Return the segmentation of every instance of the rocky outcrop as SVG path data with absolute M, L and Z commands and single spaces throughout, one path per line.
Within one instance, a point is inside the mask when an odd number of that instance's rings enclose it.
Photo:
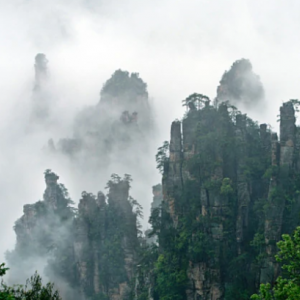
M 16 242 L 15 249 L 7 254 L 7 260 L 11 269 L 11 276 L 12 280 L 22 280 L 31 276 L 34 271 L 46 265 L 48 259 L 52 259 L 58 255 L 61 255 L 58 250 L 58 244 L 64 253 L 64 257 L 68 256 L 68 259 L 73 260 L 73 251 L 68 248 L 69 241 L 72 237 L 72 232 L 71 227 L 74 214 L 73 210 L 70 205 L 72 202 L 68 196 L 65 187 L 57 182 L 59 177 L 54 173 L 49 170 L 45 172 L 46 189 L 42 200 L 32 204 L 23 205 L 23 215 L 15 223 L 14 229 L 16 234 Z M 59 269 L 56 274 L 57 277 L 62 276 L 61 269 L 66 269 L 62 272 L 68 273 L 67 266 L 69 262 L 67 260 L 59 259 Z M 49 270 L 48 274 L 51 278 L 52 270 L 58 267 L 54 263 Z
M 181 127 L 181 123 L 178 121 L 174 121 L 171 126 L 170 156 L 168 164 L 164 168 L 164 174 L 168 174 L 163 179 L 163 198 L 167 201 L 170 214 L 174 222 L 175 226 L 176 226 L 178 220 L 178 216 L 176 213 L 175 204 L 175 200 L 179 195 L 183 188 L 182 160 L 182 150 Z
M 236 150 L 236 157 L 237 161 L 236 165 L 237 169 L 236 179 L 237 181 L 237 199 L 238 201 L 237 206 L 236 229 L 236 236 L 238 248 L 238 254 L 240 255 L 242 252 L 242 248 L 243 242 L 245 235 L 249 222 L 250 189 L 244 170 L 246 166 L 246 160 L 248 156 L 247 141 L 247 136 L 246 115 L 237 115 L 236 120 L 236 141 L 237 145 Z
M 223 236 L 223 219 L 226 218 L 226 212 L 228 204 L 227 199 L 221 195 L 217 188 L 221 184 L 223 176 L 222 161 L 223 157 L 219 148 L 213 146 L 210 153 L 206 152 L 209 150 L 203 141 L 195 138 L 198 134 L 203 138 L 210 129 L 215 130 L 214 133 L 217 136 L 223 133 L 227 134 L 227 128 L 218 126 L 214 128 L 214 120 L 211 119 L 211 113 L 214 113 L 213 108 L 206 104 L 202 111 L 201 118 L 198 111 L 192 110 L 183 122 L 183 141 L 181 138 L 181 129 L 180 122 L 173 122 L 171 128 L 170 156 L 168 168 L 165 172 L 163 181 L 164 201 L 168 203 L 169 210 L 174 223 L 175 228 L 180 226 L 180 218 L 184 213 L 179 207 L 178 201 L 189 201 L 189 199 L 183 200 L 182 197 L 185 189 L 188 189 L 189 182 L 193 182 L 198 185 L 199 201 L 200 204 L 198 217 L 202 217 L 211 220 L 215 220 L 205 226 L 207 236 L 215 246 L 213 258 L 207 261 L 190 261 L 189 266 L 187 271 L 191 288 L 187 290 L 187 299 L 194 299 L 198 297 L 202 297 L 202 299 L 220 299 L 223 293 L 220 265 L 221 251 L 220 253 Z M 204 162 L 206 153 L 214 159 L 217 163 L 213 165 L 207 165 L 196 171 L 190 168 L 189 164 L 195 165 Z M 228 119 L 228 111 L 224 105 L 218 113 L 221 121 Z M 198 161 L 194 161 L 197 155 L 201 156 Z M 205 182 L 210 184 L 200 184 Z
M 148 97 L 147 84 L 140 78 L 138 73 L 130 73 L 126 71 L 116 70 L 109 80 L 106 81 L 101 91 L 101 97 L 98 105 L 100 109 L 103 109 L 109 113 L 113 110 L 116 115 L 121 117 L 122 120 L 128 119 L 134 122 L 138 121 L 142 131 L 148 131 L 152 127 L 151 112 Z
M 291 102 L 284 103 L 280 109 L 280 142 L 277 141 L 277 137 L 274 133 L 272 137 L 272 166 L 278 169 L 277 171 L 270 180 L 270 184 L 268 198 L 268 208 L 265 215 L 265 225 L 264 232 L 266 247 L 266 251 L 267 257 L 261 273 L 261 282 L 273 282 L 279 276 L 280 268 L 279 264 L 275 260 L 274 256 L 277 251 L 276 243 L 281 237 L 283 225 L 283 218 L 286 202 L 286 197 L 284 194 L 284 190 L 289 188 L 286 181 L 295 172 L 295 144 L 296 138 L 295 113 L 293 105 Z
M 61 280 L 71 286 L 76 295 L 66 296 L 78 300 L 95 297 L 118 300 L 125 299 L 130 292 L 130 285 L 136 273 L 137 254 L 140 244 L 138 237 L 138 218 L 140 206 L 136 201 L 129 196 L 131 176 L 127 175 L 122 179 L 114 174 L 108 184 L 108 193 L 107 198 L 101 191 L 95 196 L 89 193 L 83 192 L 78 207 L 78 211 L 75 215 L 71 206 L 71 201 L 67 195 L 67 191 L 63 185 L 58 183 L 59 176 L 47 169 L 45 173 L 46 188 L 43 201 L 24 206 L 24 215 L 16 222 L 15 229 L 17 236 L 17 244 L 15 250 L 7 256 L 10 265 L 14 271 L 14 261 L 20 266 L 20 262 L 25 263 L 33 260 L 38 261 L 42 258 L 50 263 L 46 269 L 48 276 L 59 285 Z
M 48 85 L 48 61 L 45 54 L 40 53 L 35 56 L 35 62 L 34 66 L 35 72 L 35 79 L 32 97 L 33 99 L 33 108 L 32 117 L 35 121 L 39 120 L 40 122 L 44 122 L 49 117 L 50 107 L 50 99 L 51 97 L 49 93 L 47 85 Z
M 35 56 L 35 63 L 34 67 L 35 71 L 35 83 L 34 90 L 38 90 L 42 88 L 43 85 L 47 79 L 47 67 L 48 61 L 45 54 L 41 53 L 40 53 Z
M 162 203 L 163 199 L 162 192 L 162 185 L 160 184 L 158 184 L 152 187 L 153 199 L 153 200 L 151 204 L 151 211 L 153 211 L 155 209 L 160 207 Z
M 79 204 L 78 217 L 75 221 L 75 238 L 74 245 L 77 269 L 79 277 L 79 283 L 82 296 L 96 295 L 109 297 L 109 299 L 122 300 L 129 292 L 129 283 L 133 278 L 135 273 L 136 257 L 136 252 L 139 246 L 137 238 L 137 221 L 129 195 L 129 181 L 126 177 L 123 181 L 115 175 L 108 183 L 109 191 L 106 199 L 103 193 L 99 192 L 97 198 L 91 194 L 83 193 Z
M 118 69 L 104 84 L 100 94 L 100 100 L 96 105 L 86 108 L 79 113 L 74 120 L 73 133 L 71 137 L 59 140 L 55 147 L 56 151 L 61 152 L 73 159 L 75 163 L 81 162 L 81 169 L 83 165 L 88 170 L 93 170 L 100 167 L 107 168 L 110 163 L 116 163 L 117 157 L 123 157 L 119 164 L 131 165 L 137 163 L 137 158 L 141 158 L 148 149 L 148 144 L 153 128 L 152 112 L 149 103 L 147 87 L 146 83 L 141 79 L 137 73 L 129 73 Z M 134 159 L 132 159 L 132 151 L 133 146 L 135 153 Z
M 287 166 L 292 167 L 294 160 L 294 151 L 296 135 L 296 129 L 295 120 L 296 122 L 294 106 L 291 102 L 286 102 L 288 103 L 284 103 L 280 109 L 280 166 Z
M 63 185 L 57 183 L 59 177 L 49 169 L 45 173 L 46 189 L 43 196 L 43 201 L 40 201 L 34 204 L 30 204 L 24 205 L 23 210 L 24 214 L 20 219 L 16 221 L 15 230 L 17 237 L 16 251 L 22 252 L 25 248 L 29 246 L 34 249 L 32 254 L 33 256 L 37 253 L 46 253 L 51 245 L 55 243 L 57 232 L 53 232 L 61 227 L 63 222 L 65 224 L 73 217 L 73 212 L 69 205 L 73 202 L 68 197 L 65 189 Z
M 199 232 L 213 245 L 208 255 L 201 258 L 190 258 L 187 269 L 188 281 L 186 292 L 187 299 L 212 299 L 216 300 L 229 299 L 232 287 L 243 277 L 245 289 L 249 289 L 249 296 L 261 282 L 271 281 L 279 275 L 279 266 L 274 260 L 276 245 L 282 234 L 292 228 L 289 219 L 292 213 L 291 208 L 287 209 L 287 204 L 292 205 L 296 211 L 300 212 L 299 198 L 295 190 L 296 174 L 299 170 L 298 166 L 299 146 L 298 129 L 295 125 L 295 113 L 292 101 L 283 104 L 280 110 L 280 141 L 278 141 L 276 133 L 271 133 L 266 124 L 257 125 L 253 121 L 230 106 L 223 104 L 216 109 L 208 104 L 201 107 L 192 106 L 182 122 L 182 132 L 180 121 L 173 122 L 171 128 L 170 153 L 163 175 L 163 200 L 172 219 L 172 226 L 177 230 L 178 235 L 183 234 L 183 221 L 186 214 L 193 215 L 200 228 L 192 236 L 190 247 L 193 247 L 193 239 Z M 230 259 L 230 254 L 243 260 L 250 252 L 249 247 L 257 247 L 258 236 L 263 236 L 265 246 L 264 255 L 259 249 L 259 257 L 244 263 L 239 278 L 229 270 L 238 260 Z M 263 256 L 265 257 L 258 272 L 257 267 Z M 253 275 L 243 276 L 243 271 Z M 193 213 L 189 210 L 193 207 Z
M 229 101 L 230 103 L 238 106 L 243 105 L 249 108 L 251 108 L 258 104 L 262 105 L 264 98 L 264 91 L 263 86 L 258 75 L 255 74 L 252 69 L 252 65 L 250 61 L 246 59 L 241 59 L 234 62 L 231 67 L 229 71 L 225 71 L 220 81 L 220 83 L 217 89 L 217 96 L 215 100 L 216 104 L 219 104 L 225 101 Z

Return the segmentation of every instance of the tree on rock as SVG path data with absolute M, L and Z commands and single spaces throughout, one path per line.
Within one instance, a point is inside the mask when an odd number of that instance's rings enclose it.
M 254 294 L 250 299 L 257 300 L 296 300 L 300 299 L 300 227 L 297 227 L 295 231 L 291 236 L 287 234 L 282 235 L 283 240 L 277 243 L 279 250 L 278 254 L 275 257 L 278 262 L 283 263 L 282 268 L 283 276 L 278 277 L 273 288 L 272 288 L 270 283 L 265 284 L 261 284 L 259 294 Z
M 44 287 L 42 284 L 42 279 L 36 272 L 31 278 L 27 280 L 25 286 L 21 285 L 7 286 L 2 280 L 0 287 L 0 300 L 61 300 L 58 290 L 55 289 L 53 283 L 47 283 Z M 5 264 L 0 264 L 0 277 L 6 274 L 7 268 L 5 268 Z

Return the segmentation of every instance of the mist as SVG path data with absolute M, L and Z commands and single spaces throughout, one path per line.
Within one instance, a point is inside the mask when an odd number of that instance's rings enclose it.
M 68 189 L 72 199 L 76 204 L 83 190 L 95 193 L 103 188 L 111 173 L 132 174 L 132 194 L 144 207 L 146 229 L 152 195 L 151 186 L 160 182 L 160 175 L 156 169 L 155 150 L 169 137 L 170 123 L 177 118 L 181 118 L 184 112 L 180 102 L 195 91 L 213 98 L 222 75 L 236 59 L 245 58 L 250 60 L 264 87 L 267 109 L 261 110 L 258 106 L 249 108 L 249 116 L 259 121 L 271 124 L 277 130 L 276 116 L 283 101 L 298 97 L 299 92 L 298 83 L 300 71 L 294 68 L 300 63 L 298 51 L 299 42 L 294 35 L 300 28 L 300 21 L 297 17 L 300 5 L 296 0 L 287 2 L 282 0 L 270 1 L 218 1 L 210 2 L 202 0 L 174 1 L 169 0 L 153 1 L 84 1 L 56 0 L 48 3 L 43 1 L 1 1 L 0 25 L 1 56 L 0 83 L 1 96 L 0 125 L 1 150 L 0 163 L 2 172 L 0 178 L 1 201 L 0 218 L 0 261 L 4 261 L 4 252 L 15 245 L 14 221 L 22 215 L 23 205 L 41 199 L 45 186 L 43 175 L 44 170 L 49 168 L 55 171 Z M 74 117 L 86 106 L 95 105 L 99 100 L 99 94 L 103 84 L 119 68 L 132 72 L 138 72 L 147 84 L 157 129 L 156 134 L 151 143 L 150 154 L 140 166 L 148 176 L 139 179 L 140 170 L 126 168 L 117 164 L 112 164 L 109 169 L 103 170 L 96 177 L 88 178 L 63 157 L 54 157 L 42 150 L 50 138 L 56 140 L 71 136 Z M 51 125 L 34 124 L 29 120 L 32 106 L 32 90 L 34 86 L 34 58 L 37 53 L 45 53 L 49 61 L 49 78 L 51 94 Z

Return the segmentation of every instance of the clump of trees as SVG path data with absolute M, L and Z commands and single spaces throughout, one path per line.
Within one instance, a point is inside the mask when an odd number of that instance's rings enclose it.
M 159 244 L 158 250 L 152 267 L 154 299 L 166 300 L 173 299 L 184 300 L 190 292 L 196 297 L 198 293 L 193 286 L 189 272 L 193 266 L 202 265 L 206 266 L 205 281 L 213 280 L 221 286 L 220 293 L 224 299 L 248 300 L 258 289 L 259 284 L 263 277 L 261 273 L 268 258 L 266 251 L 265 222 L 270 217 L 270 201 L 284 201 L 283 221 L 281 225 L 282 232 L 289 233 L 299 224 L 299 208 L 298 203 L 299 169 L 287 170 L 284 166 L 276 167 L 271 164 L 271 132 L 267 128 L 264 136 L 263 127 L 261 127 L 226 101 L 217 107 L 211 106 L 207 98 L 201 94 L 192 94 L 183 101 L 189 109 L 183 121 L 183 149 L 193 149 L 193 155 L 187 157 L 183 155 L 176 165 L 169 161 L 169 143 L 165 142 L 158 150 L 156 157 L 157 167 L 163 175 L 164 201 L 160 207 L 153 209 L 150 222 Z M 267 300 L 286 300 L 300 299 L 300 265 L 287 263 L 288 259 L 297 258 L 300 245 L 300 229 L 297 228 L 299 237 L 285 235 L 283 241 L 278 244 L 280 251 L 277 261 L 284 264 L 282 276 L 277 279 L 275 287 L 266 284 L 261 286 L 260 294 L 254 295 L 252 299 Z M 276 176 L 277 186 L 269 190 L 269 183 Z M 236 238 L 242 229 L 242 240 Z M 215 270 L 219 271 L 220 277 L 217 279 Z M 293 106 L 297 105 L 298 101 L 292 100 Z M 267 272 L 273 272 L 271 268 Z
M 158 153 L 157 151 L 156 158 L 157 168 L 161 174 L 162 172 L 163 174 L 164 167 L 167 162 L 168 162 L 169 158 L 169 142 L 165 140 L 162 146 L 158 148 Z
M 278 254 L 275 257 L 278 263 L 282 263 L 282 275 L 277 278 L 274 286 L 272 287 L 270 283 L 262 284 L 260 286 L 259 294 L 252 295 L 251 299 L 256 300 L 296 300 L 300 299 L 300 227 L 298 226 L 295 231 L 292 235 L 284 234 L 282 236 L 283 240 L 277 243 L 279 250 Z
M 35 274 L 28 279 L 27 280 L 25 285 L 19 285 L 9 286 L 2 281 L 0 287 L 0 300 L 59 300 L 63 299 L 60 297 L 59 290 L 55 289 L 54 284 L 49 282 L 45 285 L 42 285 L 42 278 L 36 271 Z M 5 267 L 4 263 L 0 265 L 0 277 L 4 276 L 9 269 Z

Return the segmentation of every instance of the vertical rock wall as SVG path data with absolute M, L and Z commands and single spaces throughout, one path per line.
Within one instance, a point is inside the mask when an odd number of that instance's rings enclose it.
M 248 252 L 256 231 L 264 236 L 265 250 L 266 257 L 260 269 L 260 277 L 255 273 L 256 261 L 244 265 L 245 272 L 254 272 L 253 279 L 246 284 L 253 290 L 261 282 L 272 282 L 279 274 L 279 265 L 273 260 L 276 252 L 276 243 L 280 238 L 284 227 L 288 221 L 284 219 L 284 215 L 292 214 L 286 208 L 286 194 L 288 189 L 288 182 L 295 180 L 294 172 L 299 172 L 299 131 L 295 124 L 295 112 L 292 102 L 286 102 L 280 109 L 280 142 L 275 133 L 271 133 L 266 124 L 257 125 L 244 115 L 238 113 L 233 117 L 225 104 L 216 109 L 206 105 L 201 109 L 192 108 L 182 122 L 182 133 L 180 122 L 176 121 L 172 123 L 171 130 L 170 153 L 169 161 L 163 175 L 163 197 L 172 218 L 174 228 L 180 228 L 180 218 L 182 211 L 178 208 L 180 203 L 185 202 L 188 210 L 189 197 L 185 198 L 188 189 L 195 188 L 193 196 L 198 197 L 199 209 L 198 218 L 206 221 L 202 231 L 214 245 L 213 253 L 201 262 L 190 260 L 187 272 L 188 278 L 187 299 L 219 300 L 224 298 L 226 294 L 226 288 L 236 279 L 230 278 L 223 255 L 230 250 L 235 252 L 236 257 L 241 257 Z M 228 230 L 234 230 L 236 243 L 232 245 L 223 237 L 228 235 Z M 258 206 L 263 208 L 263 215 L 257 215 Z M 298 197 L 293 207 L 299 212 Z
M 10 265 L 14 271 L 14 262 L 18 268 L 26 268 L 26 262 L 32 265 L 32 260 L 37 261 L 42 258 L 46 262 L 50 262 L 46 269 L 48 277 L 59 286 L 62 282 L 72 290 L 72 296 L 65 296 L 73 299 L 80 300 L 93 297 L 108 299 L 121 300 L 128 296 L 130 289 L 130 284 L 134 277 L 137 259 L 136 254 L 139 248 L 137 216 L 133 209 L 139 204 L 129 196 L 130 178 L 127 174 L 123 180 L 115 174 L 108 183 L 108 193 L 107 198 L 101 191 L 95 196 L 89 193 L 83 192 L 78 207 L 76 216 L 69 205 L 71 202 L 63 185 L 58 183 L 59 177 L 48 169 L 45 174 L 46 189 L 44 193 L 44 199 L 34 204 L 24 206 L 24 215 L 16 222 L 15 229 L 17 236 L 17 242 L 15 250 L 7 256 Z M 26 277 L 32 276 L 31 272 Z
M 283 223 L 283 218 L 286 202 L 283 191 L 287 188 L 285 178 L 289 178 L 295 170 L 295 144 L 296 140 L 295 111 L 292 102 L 283 103 L 280 109 L 280 142 L 277 141 L 277 134 L 272 134 L 272 166 L 277 169 L 276 173 L 270 180 L 270 184 L 268 198 L 268 208 L 265 215 L 265 227 L 264 232 L 266 247 L 266 251 L 267 257 L 261 273 L 261 282 L 273 282 L 278 276 L 280 271 L 280 267 L 278 263 L 276 263 L 274 256 L 277 251 L 276 242 L 281 238 Z

